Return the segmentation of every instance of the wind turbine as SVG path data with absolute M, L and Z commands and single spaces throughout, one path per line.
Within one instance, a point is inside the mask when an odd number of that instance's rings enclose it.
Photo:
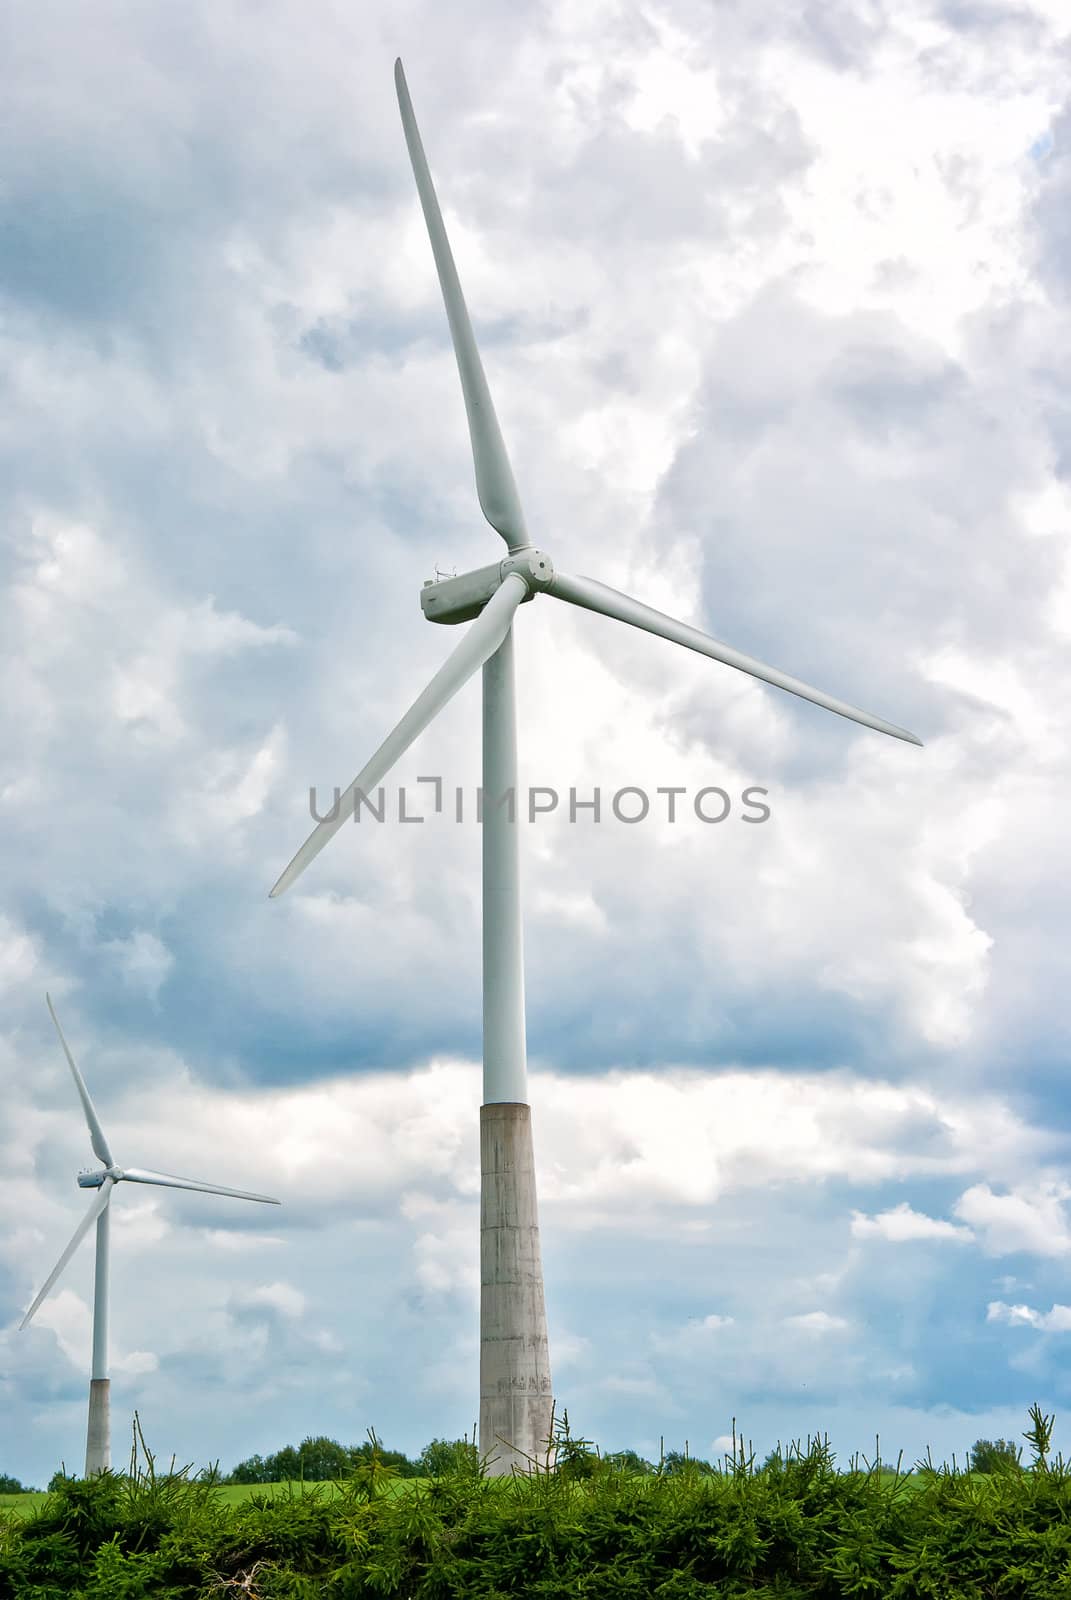
M 505 1446 L 490 1470 L 499 1474 L 526 1467 L 549 1437 L 552 1402 L 527 1082 L 521 914 L 516 826 L 503 797 L 515 793 L 517 778 L 512 623 L 518 607 L 541 593 L 658 635 L 892 737 L 919 745 L 916 735 L 808 685 L 591 578 L 567 576 L 530 539 L 465 304 L 400 61 L 396 61 L 395 77 L 403 127 L 447 313 L 468 421 L 479 501 L 485 518 L 507 543 L 507 557 L 470 573 L 425 583 L 420 600 L 427 620 L 452 625 L 475 619 L 462 640 L 279 878 L 270 895 L 279 896 L 297 879 L 370 790 L 377 786 L 413 741 L 479 668 L 483 674 L 483 1103 L 481 1110 L 481 1240 L 480 1453 Z
M 85 1475 L 90 1475 L 110 1468 L 110 1382 L 108 1374 L 108 1307 L 109 1213 L 112 1191 L 117 1183 L 124 1181 L 196 1191 L 271 1204 L 281 1203 L 270 1197 L 139 1168 L 122 1168 L 116 1165 L 82 1075 L 75 1063 L 50 998 L 46 993 L 49 1010 L 73 1076 L 87 1122 L 93 1152 L 104 1165 L 102 1171 L 81 1171 L 77 1179 L 79 1187 L 98 1189 L 98 1194 L 21 1322 L 20 1331 L 27 1326 L 95 1221 L 96 1231 L 91 1379 L 90 1384 Z

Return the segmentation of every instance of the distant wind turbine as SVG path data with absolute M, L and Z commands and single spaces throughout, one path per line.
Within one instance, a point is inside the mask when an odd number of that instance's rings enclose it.
M 644 630 L 726 664 L 874 730 L 919 746 L 921 740 L 902 728 L 845 703 L 593 579 L 565 575 L 531 542 L 479 355 L 399 59 L 394 73 L 404 132 L 437 269 L 461 380 L 482 512 L 508 545 L 507 558 L 466 574 L 424 584 L 420 600 L 427 620 L 451 625 L 475 619 L 462 640 L 342 796 L 330 817 L 320 822 L 271 890 L 273 898 L 286 891 L 418 736 L 479 668 L 483 674 L 483 961 L 484 1070 L 481 1115 L 481 1242 L 480 1453 L 504 1446 L 491 1471 L 529 1470 L 526 1457 L 538 1456 L 549 1435 L 552 1405 L 527 1077 L 518 845 L 514 819 L 498 800 L 517 789 L 512 623 L 519 605 L 542 593 Z
M 121 1168 L 116 1165 L 87 1088 L 66 1041 L 50 997 L 46 994 L 48 1007 L 73 1076 L 87 1122 L 93 1152 L 104 1165 L 103 1171 L 81 1171 L 77 1181 L 81 1188 L 96 1188 L 99 1192 L 19 1326 L 26 1327 L 62 1273 L 92 1225 L 96 1221 L 96 1239 L 92 1349 L 85 1476 L 110 1468 L 110 1385 L 108 1367 L 109 1211 L 113 1186 L 124 1181 L 189 1190 L 272 1204 L 281 1203 L 270 1197 L 139 1168 Z

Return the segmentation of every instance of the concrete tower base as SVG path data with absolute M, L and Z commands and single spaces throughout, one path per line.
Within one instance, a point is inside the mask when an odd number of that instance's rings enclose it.
M 494 1103 L 481 1106 L 481 1320 L 479 1448 L 481 1456 L 494 1453 L 488 1469 L 492 1476 L 533 1471 L 530 1456 L 543 1463 L 551 1429 L 553 1404 L 539 1235 L 530 1106 L 518 1103 Z
M 86 1477 L 110 1468 L 110 1379 L 91 1379 L 90 1386 L 85 1473 Z

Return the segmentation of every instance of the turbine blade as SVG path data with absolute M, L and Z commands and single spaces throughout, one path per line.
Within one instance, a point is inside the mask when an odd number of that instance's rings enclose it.
M 463 639 L 342 796 L 333 815 L 319 823 L 270 891 L 270 897 L 278 897 L 295 881 L 352 813 L 354 798 L 358 790 L 366 794 L 378 784 L 424 728 L 503 642 L 510 628 L 516 610 L 528 591 L 522 578 L 510 572 L 467 631 Z
M 572 577 L 556 572 L 547 592 L 574 605 L 608 616 L 677 643 L 742 671 L 862 725 L 916 745 L 923 742 L 910 732 L 810 686 L 640 602 L 597 581 L 581 577 Z
M 93 1151 L 106 1166 L 114 1166 L 114 1161 L 84 1080 L 76 1064 L 64 1035 L 49 995 L 45 993 L 48 1007 L 72 1073 L 83 1107 L 90 1134 Z
M 20 1323 L 20 1330 L 27 1325 L 51 1290 L 86 1234 L 109 1204 L 114 1180 L 106 1177 L 101 1188 L 48 1278 Z
M 223 1186 L 209 1184 L 194 1180 L 156 1172 L 146 1169 L 124 1168 L 119 1182 L 124 1180 L 147 1184 L 201 1192 L 265 1203 L 280 1204 L 279 1199 Z
M 517 489 L 489 391 L 428 166 L 400 58 L 395 62 L 395 79 L 403 127 L 443 295 L 460 376 L 471 441 L 479 501 L 486 519 L 502 535 L 511 551 L 527 546 L 529 541 Z

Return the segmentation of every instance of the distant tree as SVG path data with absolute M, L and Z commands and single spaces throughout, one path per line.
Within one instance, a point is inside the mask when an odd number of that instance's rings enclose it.
M 635 1450 L 627 1449 L 608 1454 L 603 1458 L 611 1465 L 621 1471 L 643 1474 L 653 1473 L 656 1469 L 654 1463 L 641 1457 Z
M 423 1475 L 438 1477 L 458 1473 L 475 1473 L 479 1463 L 479 1453 L 475 1444 L 468 1438 L 452 1440 L 437 1438 L 429 1442 L 422 1451 L 417 1462 Z
M 299 1467 L 298 1476 L 308 1481 L 325 1481 L 339 1477 L 349 1470 L 350 1459 L 348 1450 L 336 1440 L 322 1436 L 305 1438 L 297 1450 Z
M 690 1471 L 702 1473 L 712 1474 L 714 1470 L 709 1462 L 701 1458 L 696 1458 L 679 1451 L 670 1451 L 663 1456 L 663 1471 L 666 1475 Z
M 970 1450 L 970 1471 L 986 1474 L 1000 1472 L 1019 1465 L 1021 1450 L 1010 1441 L 1001 1439 L 994 1441 L 979 1438 Z
M 266 1459 L 266 1465 L 272 1474 L 268 1481 L 280 1482 L 301 1479 L 301 1460 L 298 1448 L 294 1446 L 286 1446 Z
M 273 1481 L 269 1478 L 266 1461 L 257 1454 L 237 1464 L 227 1476 L 224 1481 L 236 1484 L 259 1484 Z
M 0 1494 L 16 1494 L 37 1492 L 22 1484 L 16 1477 L 0 1473 Z
M 367 1469 L 374 1459 L 383 1466 L 390 1468 L 400 1477 L 406 1478 L 424 1475 L 419 1462 L 410 1459 L 404 1452 L 385 1449 L 378 1440 L 367 1440 L 360 1445 L 348 1447 L 349 1470 Z
M 73 1474 L 67 1474 L 62 1468 L 53 1473 L 50 1479 L 47 1487 L 49 1492 L 53 1492 L 64 1487 L 68 1483 L 73 1481 Z

